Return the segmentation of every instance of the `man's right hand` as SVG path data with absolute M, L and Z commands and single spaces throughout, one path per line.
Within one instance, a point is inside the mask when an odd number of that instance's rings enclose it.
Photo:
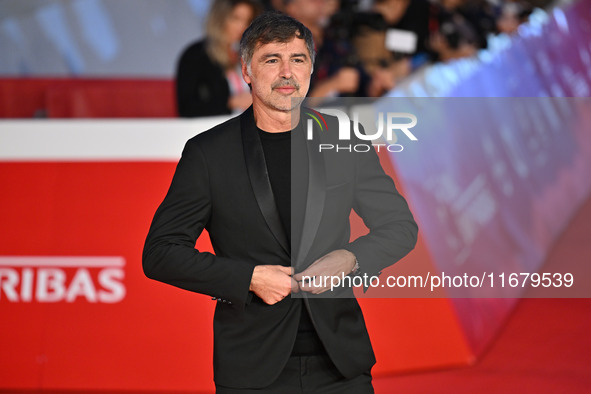
M 292 278 L 293 268 L 279 265 L 257 265 L 254 269 L 249 290 L 253 292 L 267 304 L 272 305 L 280 301 L 290 294 L 293 287 L 297 288 L 297 283 Z

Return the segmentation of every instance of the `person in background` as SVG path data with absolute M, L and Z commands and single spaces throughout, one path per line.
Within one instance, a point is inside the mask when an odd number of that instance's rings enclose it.
M 178 62 L 176 72 L 176 87 L 177 109 L 179 117 L 191 117 L 221 115 L 243 111 L 251 105 L 252 100 L 249 88 L 242 78 L 239 57 L 237 51 L 239 41 L 244 31 L 250 23 L 261 11 L 261 7 L 257 0 L 213 0 L 206 24 L 206 37 L 194 43 L 184 50 Z
M 507 34 L 512 34 L 516 32 L 520 24 L 526 22 L 533 11 L 533 5 L 527 2 L 521 1 L 510 1 L 504 3 L 501 8 L 500 15 L 496 22 L 496 26 L 499 32 Z
M 339 9 L 339 4 L 328 0 L 283 0 L 283 12 L 304 24 L 312 33 L 316 47 L 317 55 L 309 93 L 309 97 L 316 98 L 326 98 L 351 95 L 356 96 L 365 96 L 361 82 L 363 71 L 351 45 L 348 39 L 348 32 L 344 31 L 346 37 L 341 37 L 341 28 L 332 24 L 334 15 Z
M 480 37 L 476 28 L 466 17 L 461 11 L 461 7 L 465 5 L 466 0 L 440 0 L 434 5 L 432 14 L 430 18 L 430 45 L 434 53 L 434 60 L 438 61 L 447 62 L 456 59 L 474 56 L 481 45 Z
M 284 0 L 263 0 L 263 5 L 265 10 L 268 11 L 276 11 L 283 12 L 283 6 Z
M 398 81 L 404 78 L 424 62 L 425 43 L 428 32 L 428 0 L 375 0 L 371 11 L 364 14 L 364 18 L 358 17 L 357 27 L 354 31 L 353 43 L 359 54 L 365 68 L 372 78 L 367 90 L 367 95 L 371 97 L 378 97 L 393 89 Z M 401 45 L 399 36 L 391 36 L 392 33 L 410 36 L 415 39 L 415 47 L 411 48 L 409 44 Z

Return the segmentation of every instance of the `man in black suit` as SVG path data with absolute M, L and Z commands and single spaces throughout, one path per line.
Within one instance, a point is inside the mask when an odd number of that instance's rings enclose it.
M 278 13 L 266 13 L 255 19 L 241 39 L 242 70 L 245 81 L 251 85 L 254 105 L 241 115 L 198 135 L 187 142 L 167 195 L 155 214 L 143 251 L 143 268 L 148 277 L 188 290 L 209 295 L 218 300 L 214 320 L 214 377 L 218 393 L 350 393 L 373 393 L 370 371 L 375 359 L 360 307 L 350 288 L 341 289 L 340 298 L 321 298 L 327 289 L 302 282 L 303 276 L 348 275 L 356 271 L 373 275 L 406 255 L 416 243 L 417 227 L 405 201 L 381 168 L 375 151 L 359 154 L 343 152 L 320 154 L 317 143 L 337 142 L 338 123 L 335 118 L 326 116 L 328 129 L 307 141 L 300 105 L 308 90 L 314 59 L 314 45 L 309 30 L 294 19 Z M 370 230 L 367 235 L 349 243 L 349 215 L 352 208 L 360 215 Z M 208 230 L 216 255 L 200 252 L 193 247 L 203 228 Z

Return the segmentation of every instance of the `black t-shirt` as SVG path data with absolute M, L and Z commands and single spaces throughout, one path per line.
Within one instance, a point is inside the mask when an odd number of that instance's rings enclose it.
M 266 165 L 272 190 L 279 214 L 280 218 L 289 240 L 291 240 L 291 131 L 272 133 L 258 129 L 262 144 L 265 158 Z
M 292 229 L 291 204 L 291 184 L 292 176 L 306 176 L 307 166 L 292 174 L 291 167 L 291 131 L 272 133 L 257 128 L 261 139 L 268 173 L 271 186 L 281 221 L 291 243 Z M 302 311 L 295 344 L 292 354 L 300 356 L 326 353 L 325 350 L 316 332 L 306 307 L 301 298 L 293 301 L 302 303 Z M 296 201 L 305 201 L 306 190 L 297 190 Z M 298 215 L 293 219 L 297 221 L 294 228 L 300 228 L 303 218 Z

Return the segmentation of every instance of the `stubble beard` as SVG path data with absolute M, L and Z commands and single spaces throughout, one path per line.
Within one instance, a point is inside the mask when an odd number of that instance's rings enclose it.
M 265 98 L 260 100 L 269 107 L 282 112 L 289 112 L 299 107 L 306 97 L 300 94 L 300 84 L 292 78 L 284 79 L 272 83 L 270 94 Z M 290 86 L 296 88 L 293 94 L 289 96 L 285 96 L 275 90 L 278 87 Z
M 289 102 L 282 106 L 278 105 L 275 106 L 275 109 L 287 112 L 291 111 L 299 107 L 305 98 L 306 97 L 296 96 L 291 96 L 293 97 L 285 98 L 290 101 Z

